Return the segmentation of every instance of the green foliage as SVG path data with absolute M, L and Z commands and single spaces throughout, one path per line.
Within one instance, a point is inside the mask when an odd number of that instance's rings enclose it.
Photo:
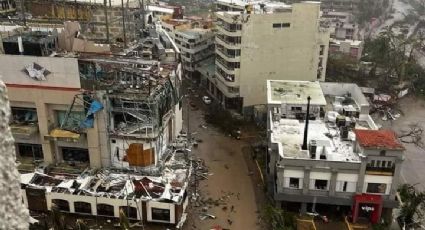
M 274 207 L 271 205 L 269 205 L 264 208 L 262 215 L 266 223 L 268 223 L 270 229 L 277 230 L 295 230 L 296 228 L 296 219 L 294 215 L 290 213 L 286 212 L 279 208 Z
M 372 229 L 375 230 L 387 230 L 389 228 L 388 224 L 382 223 L 378 224 L 376 224 L 372 225 Z
M 422 218 L 421 214 L 417 211 L 420 207 L 420 206 L 425 204 L 425 193 L 423 192 L 419 192 L 415 189 L 414 185 L 406 184 L 404 184 L 399 187 L 399 191 L 400 197 L 403 203 L 402 207 L 401 205 L 400 217 L 399 217 L 406 226 L 411 225 L 414 223 L 414 218 Z

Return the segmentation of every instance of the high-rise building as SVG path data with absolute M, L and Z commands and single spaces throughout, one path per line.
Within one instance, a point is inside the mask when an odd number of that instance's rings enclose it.
M 217 19 L 216 48 L 216 73 L 207 77 L 206 83 L 209 91 L 224 107 L 249 114 L 253 106 L 266 104 L 266 80 L 271 79 L 312 81 L 316 80 L 325 81 L 325 76 L 329 39 L 329 31 L 320 27 L 319 19 L 320 4 L 315 2 L 296 3 L 289 5 L 279 2 L 256 2 L 220 0 L 217 4 L 217 10 L 216 15 Z

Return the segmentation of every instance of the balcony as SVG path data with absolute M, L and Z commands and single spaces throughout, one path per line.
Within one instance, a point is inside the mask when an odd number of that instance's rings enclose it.
M 228 49 L 240 49 L 240 47 L 241 43 L 229 41 L 224 38 L 224 36 L 216 36 L 215 40 L 217 44 L 221 45 Z
M 377 167 L 367 166 L 366 169 L 366 174 L 371 175 L 376 175 L 389 176 L 393 176 L 394 174 L 395 168 L 393 167 Z
M 241 36 L 241 30 L 232 29 L 227 27 L 225 27 L 217 26 L 217 30 L 219 34 L 222 34 L 233 37 Z
M 28 124 L 24 125 L 16 124 L 10 124 L 10 126 L 12 133 L 15 138 L 29 139 L 33 137 L 34 135 L 38 134 L 39 130 L 38 124 L 37 123 L 35 124 Z
M 216 53 L 222 58 L 226 61 L 231 62 L 239 62 L 240 60 L 240 55 L 236 56 L 238 55 L 232 55 L 228 54 L 226 49 L 220 48 L 217 47 L 216 49 Z

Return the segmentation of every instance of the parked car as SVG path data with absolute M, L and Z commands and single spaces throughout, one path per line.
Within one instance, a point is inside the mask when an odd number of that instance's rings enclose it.
M 210 99 L 208 96 L 203 96 L 202 99 L 204 103 L 208 105 L 212 103 L 211 97 Z

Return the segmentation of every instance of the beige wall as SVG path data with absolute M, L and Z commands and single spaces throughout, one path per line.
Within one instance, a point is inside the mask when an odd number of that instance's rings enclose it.
M 293 4 L 292 13 L 257 14 L 251 14 L 247 22 L 242 25 L 241 66 L 239 75 L 240 91 L 240 96 L 244 98 L 243 107 L 266 103 L 266 80 L 272 79 L 287 80 L 317 80 L 317 71 L 318 65 L 320 44 L 326 45 L 325 55 L 327 58 L 327 47 L 329 37 L 329 33 L 319 32 L 318 18 L 320 4 L 310 3 Z M 290 28 L 284 28 L 278 29 L 272 27 L 273 23 L 291 23 Z M 319 80 L 324 80 L 324 72 L 323 77 Z
M 0 55 L 0 73 L 1 77 L 8 87 L 9 98 L 12 106 L 36 108 L 38 118 L 39 132 L 38 137 L 34 137 L 33 141 L 35 141 L 42 145 L 44 160 L 49 163 L 54 163 L 60 161 L 61 156 L 58 152 L 60 146 L 86 148 L 89 150 L 90 162 L 91 167 L 101 167 L 98 126 L 95 122 L 94 128 L 87 129 L 87 135 L 82 137 L 79 142 L 71 143 L 45 140 L 45 136 L 49 135 L 49 128 L 53 128 L 57 124 L 55 111 L 60 110 L 67 110 L 72 102 L 75 95 L 80 93 L 80 82 L 77 59 L 73 58 L 43 57 L 11 55 Z M 46 76 L 47 81 L 38 81 L 30 78 L 22 71 L 25 65 L 32 62 L 35 62 L 44 67 L 52 73 Z

